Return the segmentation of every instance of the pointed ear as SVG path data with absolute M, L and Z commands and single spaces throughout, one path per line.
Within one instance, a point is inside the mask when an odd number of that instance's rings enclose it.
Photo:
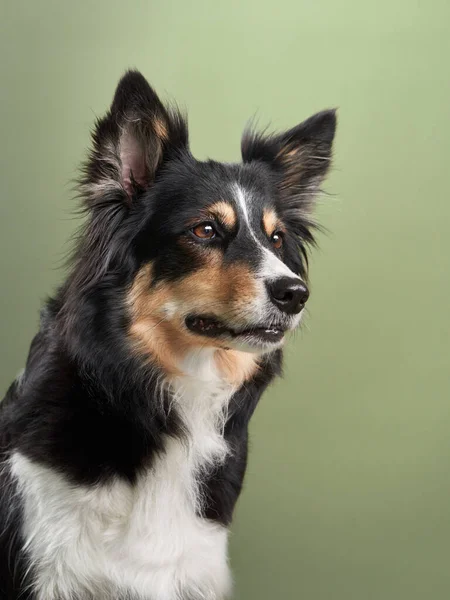
M 330 166 L 332 155 L 332 144 L 336 127 L 336 110 L 328 110 L 316 114 L 292 129 L 282 134 L 266 136 L 249 130 L 244 133 L 241 146 L 243 162 L 260 161 L 267 163 L 278 175 L 278 186 L 281 198 L 286 200 L 291 207 L 296 206 L 304 210 L 309 209 Z
M 111 107 L 106 116 L 97 121 L 92 137 L 94 144 L 83 170 L 81 189 L 89 207 L 115 200 L 130 204 L 137 192 L 151 185 L 161 164 L 177 151 L 188 148 L 188 137 L 187 124 L 178 111 L 166 109 L 141 73 L 129 70 L 119 81 Z

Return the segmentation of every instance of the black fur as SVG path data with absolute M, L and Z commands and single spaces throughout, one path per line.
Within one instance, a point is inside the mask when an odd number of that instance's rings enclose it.
M 141 75 L 131 71 L 121 80 L 109 113 L 98 122 L 93 136 L 93 150 L 82 172 L 81 191 L 87 216 L 66 282 L 43 310 L 40 329 L 32 342 L 23 379 L 12 384 L 0 408 L 0 449 L 3 468 L 0 473 L 0 597 L 10 600 L 33 599 L 28 587 L 33 571 L 26 572 L 27 558 L 22 550 L 21 503 L 7 467 L 7 459 L 15 450 L 66 475 L 74 484 L 92 485 L 118 476 L 133 483 L 140 470 L 164 449 L 164 437 L 186 435 L 175 411 L 169 409 L 169 397 L 162 403 L 153 398 L 159 371 L 147 358 L 131 352 L 127 334 L 130 318 L 126 309 L 126 294 L 139 268 L 148 261 L 154 261 L 154 282 L 176 279 L 198 268 L 196 258 L 185 252 L 176 241 L 185 234 L 183 224 L 214 197 L 219 198 L 227 182 L 237 181 L 254 192 L 265 206 L 274 206 L 285 219 L 287 229 L 283 260 L 296 274 L 306 275 L 306 247 L 314 241 L 309 213 L 311 201 L 328 168 L 335 125 L 334 111 L 324 112 L 281 136 L 244 135 L 242 166 L 196 161 L 189 152 L 186 121 L 176 110 L 167 110 Z M 281 368 L 281 351 L 266 355 L 256 376 L 234 395 L 224 434 L 233 451 L 223 466 L 205 475 L 202 485 L 207 499 L 202 516 L 229 525 L 246 469 L 248 423 L 262 393 Z M 137 179 L 130 172 L 131 188 L 123 185 L 117 159 L 123 133 L 128 131 L 145 155 L 145 166 Z M 228 261 L 234 261 L 246 256 L 251 263 L 251 248 L 239 236 L 219 241 Z M 283 151 L 300 148 L 301 158 L 282 162 Z

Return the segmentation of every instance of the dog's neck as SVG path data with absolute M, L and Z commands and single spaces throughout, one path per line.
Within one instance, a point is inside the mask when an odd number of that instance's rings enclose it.
M 213 381 L 221 382 L 225 386 L 230 386 L 233 388 L 239 388 L 244 382 L 248 380 L 254 375 L 258 368 L 258 356 L 251 353 L 230 349 L 223 349 L 210 347 L 205 348 L 194 349 L 180 357 L 177 364 L 178 372 L 175 378 L 190 379 L 198 385 L 207 384 Z

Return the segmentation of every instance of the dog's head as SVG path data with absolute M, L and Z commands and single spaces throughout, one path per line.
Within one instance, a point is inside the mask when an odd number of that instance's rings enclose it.
M 267 136 L 248 131 L 242 136 L 242 164 L 224 164 L 211 161 L 199 162 L 189 153 L 187 124 L 178 112 L 163 105 L 141 74 L 129 71 L 119 83 L 110 111 L 96 126 L 92 153 L 85 167 L 82 189 L 90 215 L 86 237 L 77 259 L 84 267 L 72 282 L 72 289 L 88 288 L 93 280 L 110 299 L 116 289 L 117 298 L 111 300 L 125 312 L 127 334 L 135 349 L 162 358 L 162 354 L 175 350 L 181 354 L 190 348 L 210 346 L 264 353 L 282 345 L 285 334 L 298 326 L 309 293 L 306 280 L 306 248 L 313 240 L 310 213 L 314 198 L 329 167 L 336 120 L 334 111 L 323 111 L 283 134 Z

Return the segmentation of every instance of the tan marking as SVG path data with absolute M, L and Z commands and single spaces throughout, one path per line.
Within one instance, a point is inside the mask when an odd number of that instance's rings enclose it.
M 302 148 L 288 144 L 288 145 L 282 147 L 277 154 L 277 158 L 281 160 L 286 163 L 290 163 L 296 161 L 300 158 Z
M 152 124 L 155 132 L 157 136 L 161 139 L 165 141 L 169 138 L 168 130 L 166 124 L 159 118 L 155 118 L 155 119 Z
M 236 213 L 233 207 L 228 203 L 224 201 L 219 201 L 214 204 L 208 208 L 208 211 L 215 216 L 217 216 L 219 221 L 223 222 L 224 225 L 232 230 L 236 226 L 237 218 Z
M 148 264 L 139 271 L 128 295 L 128 304 L 130 308 L 131 318 L 130 335 L 135 347 L 139 352 L 152 358 L 169 375 L 181 375 L 177 366 L 177 353 L 173 352 L 173 340 L 174 336 L 173 325 L 166 320 L 163 307 L 171 298 L 170 290 L 164 285 L 158 286 L 154 289 L 150 289 L 152 265 Z M 186 341 L 180 328 L 179 335 L 179 343 L 176 347 L 180 349 Z
M 233 229 L 236 225 L 237 219 L 236 213 L 232 205 L 224 201 L 219 201 L 211 205 L 200 211 L 197 216 L 191 219 L 189 224 L 193 226 L 197 224 L 202 220 L 214 219 L 219 221 L 229 229 Z
M 174 284 L 176 295 L 183 305 L 200 313 L 213 313 L 219 317 L 223 314 L 234 316 L 246 308 L 249 302 L 253 302 L 256 291 L 256 283 L 253 274 L 248 266 L 242 263 L 234 263 L 224 266 L 222 254 L 219 250 L 209 250 L 204 253 L 204 266 Z
M 279 220 L 276 212 L 272 209 L 265 209 L 263 213 L 263 222 L 264 230 L 269 238 L 277 229 L 279 224 Z
M 263 215 L 263 226 L 266 233 L 268 237 L 271 237 L 275 231 L 281 231 L 285 232 L 286 228 L 282 221 L 279 218 L 276 213 L 272 208 L 268 210 L 264 210 Z
M 294 146 L 290 143 L 281 148 L 276 157 L 282 162 L 285 170 L 284 177 L 281 186 L 281 191 L 288 191 L 299 184 L 303 175 L 305 168 L 304 162 L 306 158 L 304 155 L 304 148 L 301 146 Z
M 224 265 L 220 250 L 204 251 L 204 265 L 193 273 L 177 281 L 160 283 L 151 288 L 152 264 L 147 264 L 138 272 L 128 294 L 127 300 L 131 317 L 130 336 L 134 346 L 138 352 L 147 356 L 154 361 L 169 375 L 180 375 L 179 365 L 186 354 L 195 348 L 208 346 L 226 350 L 226 343 L 218 339 L 201 337 L 188 331 L 183 323 L 187 314 L 211 314 L 233 320 L 237 325 L 245 324 L 239 316 L 253 300 L 256 292 L 256 281 L 248 266 L 237 263 Z M 239 381 L 251 372 L 251 362 L 238 354 L 219 358 L 219 362 L 227 378 Z M 173 316 L 167 308 L 174 304 L 178 307 Z M 236 371 L 234 376 L 230 373 L 234 367 Z
M 215 355 L 215 359 L 216 365 L 219 371 L 227 381 L 238 388 L 245 382 L 251 379 L 259 368 L 256 357 L 251 353 L 233 350 L 218 349 Z
M 285 156 L 286 160 L 291 160 L 297 158 L 297 156 L 299 152 L 299 148 L 293 148 L 285 153 Z

